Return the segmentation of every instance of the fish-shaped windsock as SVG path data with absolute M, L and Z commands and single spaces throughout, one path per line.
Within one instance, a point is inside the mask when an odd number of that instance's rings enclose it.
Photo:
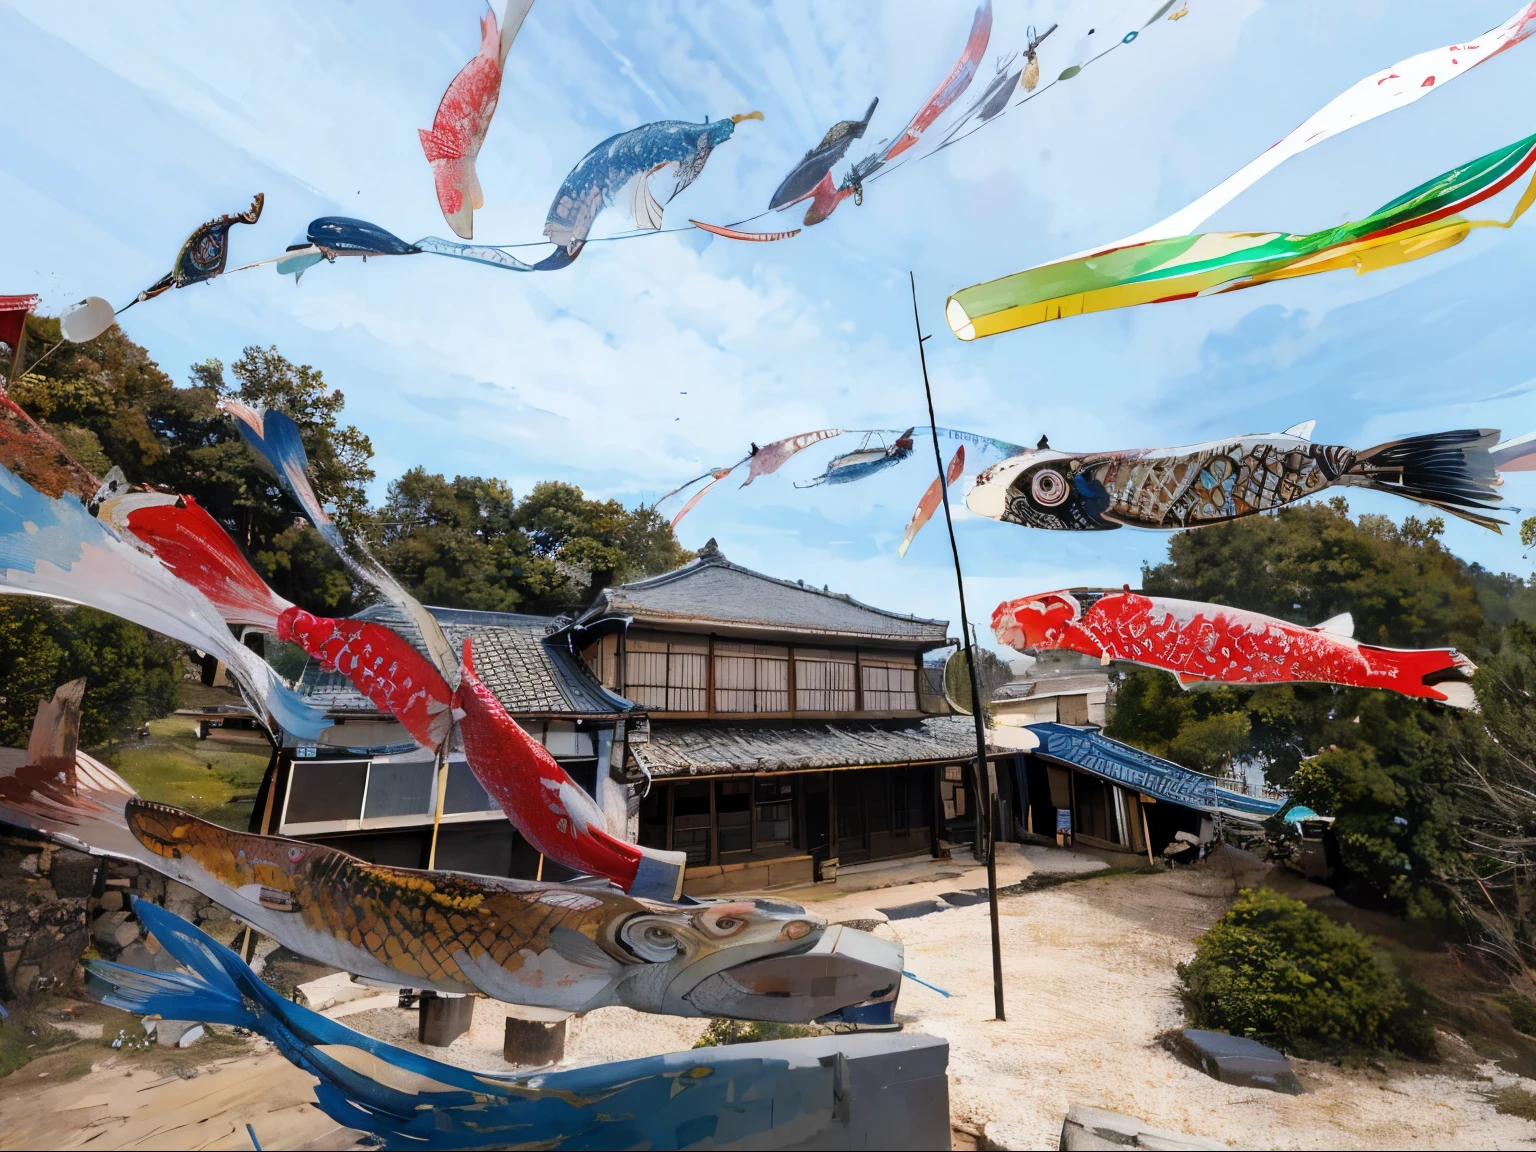
M 738 123 L 764 117 L 756 111 L 707 122 L 659 121 L 616 134 L 597 145 L 574 167 L 557 192 L 547 217 L 543 233 L 571 259 L 579 254 L 601 209 L 614 204 L 622 188 L 632 184 L 631 213 L 637 228 L 655 230 L 662 226 L 665 204 L 691 184 L 702 172 L 712 151 L 731 138 Z M 660 200 L 652 191 L 652 180 L 671 182 Z
M 313 739 L 329 724 L 323 710 L 299 698 L 262 659 L 238 641 L 208 598 L 157 560 L 124 539 L 88 512 L 72 491 L 51 499 L 0 465 L 0 592 L 38 595 L 94 607 L 214 655 L 224 662 L 258 717 L 273 716 L 283 728 L 302 738 Z
M 846 120 L 836 123 L 827 131 L 819 144 L 808 151 L 784 179 L 771 197 L 769 209 L 782 210 L 812 194 L 817 186 L 840 160 L 854 141 L 863 137 L 879 101 L 877 97 L 870 104 L 863 119 L 858 121 Z
M 264 195 L 259 193 L 254 196 L 251 206 L 244 212 L 222 215 L 206 222 L 193 231 L 183 243 L 169 272 L 149 287 L 139 293 L 133 303 L 145 301 L 170 290 L 209 280 L 222 274 L 227 266 L 229 232 L 236 223 L 255 224 L 260 218 L 264 203 Z
M 269 1039 L 291 1063 L 318 1078 L 315 1102 L 336 1123 L 380 1137 L 387 1148 L 498 1149 L 509 1147 L 509 1132 L 520 1146 L 550 1148 L 715 1148 L 719 1117 L 728 1115 L 733 1143 L 772 1148 L 800 1144 L 821 1118 L 825 1134 L 846 1133 L 837 1111 L 837 1082 L 819 1060 L 763 1050 L 762 1046 L 719 1046 L 575 1068 L 512 1074 L 468 1070 L 388 1044 L 286 999 L 262 981 L 236 954 L 181 918 L 145 900 L 134 899 L 133 910 L 183 971 L 146 971 L 100 960 L 87 963 L 87 990 L 101 1002 L 143 1016 L 195 1020 L 248 1029 Z
M 1277 434 L 1243 436 L 1184 447 L 1070 454 L 1045 447 L 1024 452 L 982 471 L 965 499 L 970 511 L 989 518 L 1041 529 L 1102 530 L 1124 526 L 1169 530 L 1207 526 L 1282 507 L 1335 486 L 1367 487 L 1427 504 L 1496 531 L 1503 522 L 1488 513 L 1499 509 L 1498 478 L 1489 449 L 1499 437 L 1497 431 L 1484 429 L 1450 431 L 1395 440 L 1361 451 L 1338 445 L 1314 444 L 1309 438 L 1314 421 Z
M 322 504 L 310 481 L 307 456 L 298 428 L 292 418 L 276 410 L 253 408 L 232 399 L 221 400 L 219 407 L 231 416 L 247 444 L 274 473 L 283 489 L 294 500 L 353 575 L 372 588 L 416 625 L 432 662 L 446 679 L 455 675 L 457 662 L 438 622 L 362 545 L 348 542 Z
M 603 811 L 541 744 L 522 729 L 475 673 L 471 639 L 464 640 L 460 685 L 454 696 L 467 763 L 477 779 L 518 828 L 542 854 L 580 872 L 604 876 L 632 895 L 672 901 L 681 895 L 687 854 L 638 846 L 616 838 L 607 831 Z
M 532 0 L 509 0 L 500 30 L 493 12 L 487 11 L 481 18 L 481 44 L 478 52 L 455 77 L 442 96 L 431 128 L 419 130 L 420 143 L 433 172 L 437 198 L 445 220 L 457 235 L 468 240 L 473 234 L 473 210 L 483 207 L 483 195 L 474 165 L 498 104 L 506 56 L 521 24 L 532 4 Z
M 145 802 L 115 773 L 75 749 L 74 737 L 51 718 L 39 715 L 33 744 L 43 751 L 0 781 L 0 820 L 96 853 L 135 861 L 195 889 L 292 950 L 368 979 L 452 993 L 480 992 L 504 1002 L 568 1013 L 621 1004 L 645 1012 L 800 1023 L 856 1009 L 866 1016 L 871 1006 L 890 1023 L 903 967 L 901 947 L 837 925 L 780 900 L 703 901 L 680 905 L 633 899 L 601 883 L 564 885 L 370 864 L 335 849 L 301 841 L 231 831 L 172 806 Z M 72 754 L 76 762 L 73 776 L 58 765 Z
M 432 663 L 392 629 L 377 622 L 316 616 L 281 597 L 265 583 L 221 525 L 190 497 L 137 491 L 104 500 L 97 513 L 121 533 L 139 542 L 171 571 L 204 594 L 229 624 L 247 625 L 297 645 L 327 669 L 342 673 L 380 709 L 395 717 L 419 744 L 435 750 L 451 728 L 450 687 Z
M 1362 644 L 1352 638 L 1353 624 L 1347 613 L 1310 628 L 1250 611 L 1122 590 L 1071 589 L 1029 596 L 998 604 L 991 622 L 998 641 L 1018 651 L 1063 649 L 1098 657 L 1104 662 L 1120 660 L 1174 673 L 1185 686 L 1203 682 L 1247 685 L 1321 683 L 1385 690 L 1463 708 L 1477 707 L 1470 682 L 1476 666 L 1454 649 L 1402 650 Z
M 822 484 L 843 484 L 857 481 L 896 465 L 909 457 L 914 450 L 913 436 L 915 429 L 909 428 L 898 436 L 889 446 L 873 446 L 872 436 L 866 436 L 864 444 L 857 450 L 834 457 L 828 462 L 825 471 L 799 487 L 810 487 Z
M 964 94 L 974 78 L 989 43 L 993 17 L 991 0 L 984 0 L 973 16 L 973 24 L 961 54 L 948 74 L 895 138 L 887 146 L 857 162 L 839 184 L 834 184 L 829 170 L 811 190 L 800 197 L 809 196 L 811 200 L 804 217 L 804 225 L 811 226 L 820 223 L 829 217 L 843 200 L 852 195 L 861 204 L 865 182 L 888 163 L 915 146 L 925 132 L 942 113 Z

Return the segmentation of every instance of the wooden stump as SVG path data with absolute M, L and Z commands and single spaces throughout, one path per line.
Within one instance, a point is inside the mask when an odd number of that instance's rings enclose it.
M 525 1066 L 541 1066 L 556 1063 L 563 1057 L 567 1032 L 567 1020 L 550 1023 L 507 1018 L 505 1024 L 503 1059 L 510 1064 Z
M 425 1045 L 445 1047 L 469 1030 L 473 1017 L 475 998 L 471 996 L 447 996 L 424 990 L 421 995 L 418 1024 L 418 1041 Z

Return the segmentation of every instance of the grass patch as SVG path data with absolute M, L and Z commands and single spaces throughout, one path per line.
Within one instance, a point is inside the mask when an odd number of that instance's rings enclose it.
M 49 1025 L 36 1014 L 17 1010 L 11 1017 L 0 1022 L 0 1077 L 8 1076 L 41 1056 L 74 1043 L 79 1038 L 72 1032 Z
M 1513 1028 L 1526 1035 L 1536 1036 L 1536 999 L 1528 995 L 1512 991 L 1497 998 L 1509 1013 Z
M 149 722 L 150 737 L 142 741 L 126 741 L 97 753 L 146 799 L 174 805 L 212 822 L 242 831 L 246 828 L 270 755 L 263 745 L 237 746 L 197 739 L 195 722 L 189 717 L 173 716 Z
M 1536 1121 L 1536 1093 L 1516 1086 L 1510 1086 L 1487 1094 L 1488 1100 L 1494 1104 L 1497 1113 L 1515 1116 L 1530 1121 Z
M 700 1040 L 693 1046 L 697 1048 L 797 1038 L 820 1034 L 821 1030 L 815 1027 L 756 1021 L 744 1021 L 717 1017 L 711 1021 Z
M 71 1082 L 85 1077 L 91 1072 L 95 1062 L 90 1051 L 82 1050 L 61 1055 L 59 1064 L 50 1071 L 50 1079 L 54 1082 Z

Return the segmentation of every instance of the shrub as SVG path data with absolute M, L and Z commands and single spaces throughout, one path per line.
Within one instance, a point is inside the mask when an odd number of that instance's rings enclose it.
M 1196 957 L 1177 967 L 1192 1024 L 1244 1036 L 1308 1057 L 1343 1056 L 1393 1048 L 1418 1058 L 1433 1055 L 1433 1036 L 1397 978 L 1378 964 L 1365 940 L 1350 926 L 1340 924 L 1298 902 L 1266 889 L 1244 890 L 1228 913 L 1196 941 Z
M 1527 1035 L 1536 1036 L 1536 998 L 1520 993 L 1511 991 L 1498 999 L 1509 1013 L 1513 1027 L 1518 1031 Z

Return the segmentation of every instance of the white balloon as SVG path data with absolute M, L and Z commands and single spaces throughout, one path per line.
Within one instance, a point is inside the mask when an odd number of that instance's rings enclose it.
M 115 309 L 104 299 L 92 296 L 86 299 L 62 315 L 60 322 L 63 338 L 71 342 L 79 343 L 91 340 L 102 334 L 115 320 Z

